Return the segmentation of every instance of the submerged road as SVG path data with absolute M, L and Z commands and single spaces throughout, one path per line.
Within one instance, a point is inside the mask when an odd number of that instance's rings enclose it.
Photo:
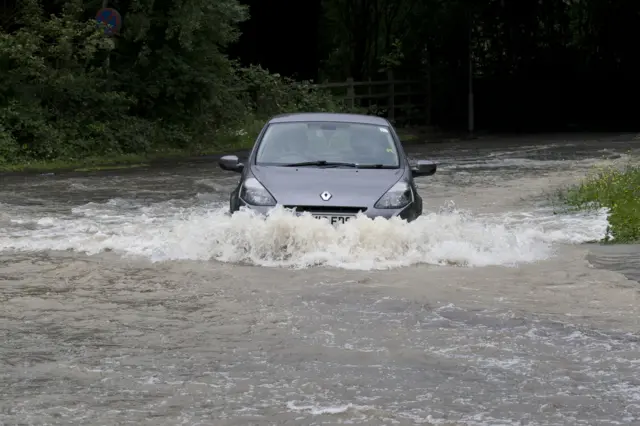
M 313 219 L 276 215 L 266 221 L 245 215 L 227 216 L 228 195 L 239 176 L 219 171 L 216 164 L 187 164 L 172 168 L 0 178 L 0 425 L 318 425 L 322 424 L 547 425 L 640 425 L 640 304 L 637 297 L 640 275 L 640 246 L 601 246 L 591 243 L 605 235 L 606 213 L 558 214 L 550 196 L 557 189 L 580 180 L 593 166 L 621 164 L 640 155 L 640 142 L 633 135 L 495 139 L 408 147 L 412 157 L 437 160 L 441 165 L 437 175 L 417 180 L 427 207 L 424 217 L 413 223 L 356 220 L 337 229 Z

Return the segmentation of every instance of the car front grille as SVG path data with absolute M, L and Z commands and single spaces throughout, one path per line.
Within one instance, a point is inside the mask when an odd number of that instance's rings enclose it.
M 329 206 L 308 206 L 284 206 L 285 208 L 290 209 L 294 209 L 298 212 L 323 213 L 346 214 L 351 214 L 355 215 L 359 212 L 365 212 L 367 209 L 367 207 L 351 207 Z

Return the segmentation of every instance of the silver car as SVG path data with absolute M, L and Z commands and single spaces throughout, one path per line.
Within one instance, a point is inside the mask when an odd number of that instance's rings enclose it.
M 316 218 L 326 219 L 333 224 L 346 223 L 360 212 L 371 218 L 379 217 L 388 218 L 397 216 L 411 222 L 422 214 L 422 199 L 415 188 L 414 177 L 434 175 L 437 164 L 427 161 L 419 161 L 414 166 L 410 165 L 394 128 L 387 119 L 367 115 L 323 113 L 298 113 L 277 116 L 270 119 L 262 129 L 246 162 L 241 162 L 236 155 L 220 157 L 219 164 L 222 169 L 241 173 L 240 182 L 230 195 L 230 213 L 236 212 L 243 207 L 265 214 L 278 204 L 299 213 L 308 212 Z

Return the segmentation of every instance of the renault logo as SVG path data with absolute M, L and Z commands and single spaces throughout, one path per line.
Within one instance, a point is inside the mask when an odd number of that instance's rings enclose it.
M 321 200 L 327 201 L 332 198 L 332 194 L 326 191 L 325 191 L 321 193 L 320 196 L 323 199 Z

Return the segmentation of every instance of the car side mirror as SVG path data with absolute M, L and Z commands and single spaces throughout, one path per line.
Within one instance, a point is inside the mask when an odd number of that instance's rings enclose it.
M 219 164 L 220 168 L 227 171 L 231 171 L 239 173 L 243 171 L 244 167 L 244 164 L 240 162 L 238 157 L 235 155 L 229 155 L 219 158 Z
M 416 165 L 411 167 L 413 177 L 431 176 L 435 174 L 437 169 L 437 164 L 433 162 L 425 160 L 419 160 Z

